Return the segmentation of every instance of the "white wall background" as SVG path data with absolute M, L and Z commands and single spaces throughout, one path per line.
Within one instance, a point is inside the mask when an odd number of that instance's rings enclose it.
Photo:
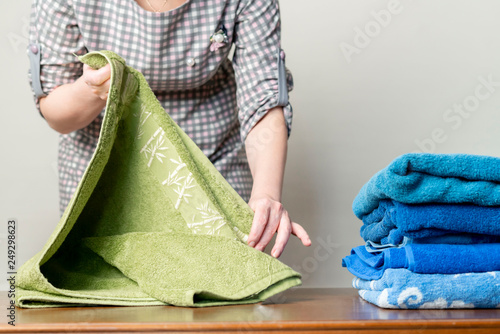
M 287 55 L 287 65 L 294 75 L 295 88 L 290 96 L 295 113 L 290 143 L 283 201 L 292 218 L 305 226 L 314 244 L 305 249 L 296 238 L 290 240 L 281 260 L 302 272 L 304 287 L 348 287 L 352 277 L 341 265 L 341 258 L 362 242 L 359 233 L 360 224 L 351 211 L 351 203 L 361 186 L 375 173 L 399 155 L 410 151 L 423 150 L 439 153 L 460 152 L 500 156 L 500 41 L 498 37 L 500 2 L 493 0 L 386 1 L 315 0 L 307 2 L 296 0 L 281 0 L 282 22 L 282 43 Z M 7 253 L 5 243 L 7 219 L 17 218 L 18 267 L 42 248 L 59 219 L 56 165 L 57 135 L 36 112 L 27 79 L 28 58 L 26 52 L 30 0 L 0 4 L 0 61 L 2 65 L 0 131 L 0 261 L 1 273 L 6 273 Z M 453 109 L 465 104 L 461 115 Z M 493 81 L 487 88 L 481 80 Z M 0 290 L 7 289 L 1 279 Z

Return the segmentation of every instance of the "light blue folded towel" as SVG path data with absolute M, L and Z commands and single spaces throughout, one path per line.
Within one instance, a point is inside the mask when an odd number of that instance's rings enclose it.
M 342 266 L 347 268 L 353 275 L 366 280 L 374 280 L 382 278 L 386 269 L 406 268 L 412 272 L 424 274 L 455 274 L 477 272 L 500 271 L 500 243 L 489 244 L 450 245 L 444 244 L 410 244 L 401 248 L 389 248 L 375 253 L 369 252 L 365 246 L 360 246 L 352 249 L 351 255 L 345 257 L 342 261 Z
M 500 158 L 487 156 L 460 154 L 407 153 L 397 158 L 386 167 L 374 175 L 362 188 L 353 203 L 353 210 L 356 216 L 361 219 L 378 207 L 381 200 L 386 199 L 392 199 L 404 203 L 469 203 L 484 206 L 491 206 L 500 205 Z
M 405 237 L 412 239 L 426 238 L 454 234 L 458 237 L 462 233 L 462 240 L 465 235 L 477 237 L 481 235 L 500 236 L 500 206 L 483 206 L 460 204 L 407 204 L 392 200 L 384 199 L 379 202 L 379 206 L 369 214 L 363 216 L 363 225 L 359 231 L 365 241 L 371 241 L 384 244 L 400 244 Z
M 471 273 L 451 275 L 433 274 L 417 274 L 405 269 L 387 269 L 380 280 L 364 280 L 357 278 L 353 280 L 353 287 L 358 289 L 360 297 L 367 301 L 383 308 L 408 309 L 436 309 L 459 308 L 500 308 L 500 271 L 481 273 Z

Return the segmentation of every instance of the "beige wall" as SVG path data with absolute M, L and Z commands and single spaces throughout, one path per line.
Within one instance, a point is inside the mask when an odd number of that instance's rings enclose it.
M 281 259 L 304 274 L 304 287 L 345 287 L 350 285 L 351 277 L 341 266 L 341 258 L 349 253 L 351 248 L 360 244 L 359 223 L 351 211 L 352 200 L 364 182 L 398 155 L 411 151 L 424 150 L 440 153 L 453 152 L 499 155 L 500 131 L 500 39 L 499 2 L 494 0 L 382 1 L 315 0 L 311 1 L 281 0 L 283 32 L 282 43 L 287 55 L 287 65 L 294 74 L 295 88 L 291 95 L 295 113 L 290 144 L 283 203 L 293 219 L 305 226 L 312 237 L 313 245 L 309 248 L 302 247 L 295 238 L 290 241 Z M 35 111 L 27 81 L 28 62 L 25 50 L 30 1 L 24 0 L 13 3 L 2 3 L 0 26 L 2 74 L 1 90 L 2 104 L 0 141 L 1 165 L 0 218 L 4 227 L 8 218 L 15 218 L 19 221 L 18 240 L 18 261 L 23 263 L 41 249 L 58 221 L 57 178 L 55 171 L 57 136 L 44 122 Z M 5 268 L 6 254 L 3 249 L 0 254 L 0 268 Z M 6 231 L 5 227 L 0 234 L 3 243 Z

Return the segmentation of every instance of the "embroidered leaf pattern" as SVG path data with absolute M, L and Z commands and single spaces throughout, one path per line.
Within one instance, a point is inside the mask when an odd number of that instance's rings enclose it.
M 139 117 L 139 121 L 137 134 L 136 137 L 138 140 L 141 139 L 144 134 L 144 130 L 143 127 L 147 120 L 151 115 L 151 112 L 148 112 L 145 105 L 143 105 L 141 106 L 141 110 L 139 113 L 135 113 L 134 115 L 135 117 Z
M 163 164 L 162 158 L 167 158 L 161 151 L 167 150 L 169 147 L 164 146 L 165 142 L 165 136 L 164 138 L 165 133 L 162 128 L 158 128 L 158 129 L 152 136 L 140 151 L 140 153 L 144 153 L 147 159 L 149 159 L 147 166 L 150 167 L 155 157 Z
M 192 177 L 192 173 L 188 173 L 190 174 L 184 179 L 184 182 L 182 186 L 178 186 L 177 190 L 173 191 L 178 194 L 178 199 L 175 206 L 175 209 L 178 210 L 180 205 L 183 199 L 186 203 L 189 203 L 188 197 L 192 197 L 192 195 L 188 193 L 188 190 L 196 186 L 193 184 L 194 178 Z
M 171 162 L 177 165 L 177 166 L 174 171 L 170 172 L 169 173 L 168 178 L 163 181 L 162 184 L 165 185 L 170 186 L 174 184 L 181 186 L 180 181 L 186 176 L 180 176 L 179 173 L 186 165 L 179 156 L 178 161 L 174 159 L 170 159 Z
M 208 202 L 196 208 L 198 210 L 202 220 L 198 222 L 195 222 L 195 214 L 193 217 L 193 223 L 188 223 L 188 227 L 192 229 L 194 233 L 210 234 L 214 235 L 220 232 L 221 227 L 225 225 L 226 223 L 222 215 L 214 209 L 210 208 Z

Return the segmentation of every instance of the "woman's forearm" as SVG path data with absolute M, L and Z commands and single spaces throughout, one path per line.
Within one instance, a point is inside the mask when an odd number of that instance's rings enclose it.
M 281 203 L 282 188 L 287 152 L 288 131 L 284 117 L 282 107 L 277 107 L 270 110 L 253 128 L 247 136 L 245 142 L 248 160 L 254 181 L 251 197 L 248 203 L 254 212 L 251 230 L 248 237 L 248 245 L 262 252 L 272 239 L 273 235 L 277 232 L 276 242 L 270 254 L 275 257 L 279 257 L 283 251 L 291 234 L 296 235 L 305 246 L 311 246 L 311 241 L 307 233 L 302 226 L 292 221 Z
M 91 123 L 100 113 L 106 104 L 107 94 L 109 87 L 109 67 L 99 70 L 85 69 L 84 74 L 74 82 L 62 85 L 53 90 L 49 95 L 40 99 L 40 110 L 50 127 L 61 133 L 68 133 L 85 127 Z
M 287 143 L 288 135 L 282 107 L 277 107 L 270 110 L 252 129 L 247 136 L 245 143 L 248 161 L 253 178 L 252 198 L 266 196 L 280 203 L 287 152 Z

